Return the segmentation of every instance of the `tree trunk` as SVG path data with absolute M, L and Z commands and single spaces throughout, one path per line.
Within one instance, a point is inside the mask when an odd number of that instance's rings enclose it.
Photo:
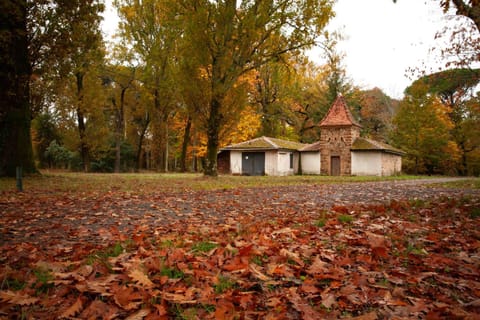
M 86 127 L 84 114 L 83 109 L 83 85 L 84 73 L 80 72 L 75 73 L 77 85 L 77 107 L 76 111 L 77 115 L 77 122 L 80 141 L 80 152 L 83 165 L 84 172 L 90 172 L 90 164 L 89 147 L 87 142 L 86 131 Z
M 21 166 L 24 173 L 32 173 L 36 171 L 33 159 L 33 152 L 30 132 L 31 120 L 31 114 L 29 98 L 31 68 L 28 51 L 28 37 L 26 24 L 27 6 L 26 1 L 5 0 L 0 2 L 0 19 L 2 26 L 0 30 L 0 36 L 2 43 L 0 50 L 0 99 L 3 106 L 0 110 L 0 176 L 16 176 L 16 166 Z
M 112 100 L 113 102 L 116 114 L 115 129 L 115 155 L 114 172 L 118 174 L 121 170 L 121 144 L 124 137 L 125 124 L 124 119 L 124 111 L 125 95 L 127 87 L 122 88 L 121 92 L 120 101 L 120 105 L 118 109 L 116 105 L 115 99 Z
M 137 146 L 136 157 L 136 167 L 135 169 L 137 173 L 140 169 L 140 165 L 142 148 L 144 138 L 150 122 L 150 116 L 148 112 L 146 114 L 144 125 L 142 128 Z
M 218 175 L 217 166 L 217 156 L 219 145 L 219 135 L 222 116 L 220 113 L 221 101 L 223 100 L 217 96 L 213 96 L 210 103 L 210 114 L 207 125 L 207 149 L 206 154 L 204 171 L 204 175 L 214 177 Z
M 186 164 L 187 153 L 187 149 L 190 139 L 190 133 L 192 121 L 191 117 L 189 115 L 185 128 L 184 135 L 183 139 L 181 152 L 180 161 L 181 172 L 185 172 L 187 171 Z

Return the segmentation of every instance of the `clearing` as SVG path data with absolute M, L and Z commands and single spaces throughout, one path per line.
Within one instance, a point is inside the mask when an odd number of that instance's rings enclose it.
M 298 177 L 222 177 L 211 179 L 196 175 L 116 175 L 55 173 L 24 180 L 25 193 L 14 192 L 15 180 L 0 179 L 0 282 L 0 318 L 89 319 L 329 319 L 347 318 L 366 319 L 408 318 L 441 319 L 475 319 L 480 313 L 480 179 L 437 178 L 431 179 Z

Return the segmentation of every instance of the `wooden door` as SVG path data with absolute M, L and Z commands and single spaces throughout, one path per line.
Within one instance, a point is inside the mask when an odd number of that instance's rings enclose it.
M 341 169 L 340 171 L 341 166 L 340 157 L 338 156 L 332 156 L 331 159 L 331 175 L 334 176 L 339 176 L 341 172 Z

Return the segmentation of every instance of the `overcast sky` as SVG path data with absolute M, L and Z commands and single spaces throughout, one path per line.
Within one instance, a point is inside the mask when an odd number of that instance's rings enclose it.
M 442 29 L 445 24 L 449 23 L 438 5 L 438 1 L 428 0 L 398 0 L 395 5 L 392 0 L 338 0 L 335 8 L 336 16 L 329 26 L 330 30 L 340 30 L 346 39 L 339 44 L 338 48 L 345 56 L 343 63 L 346 68 L 348 77 L 357 85 L 364 89 L 379 87 L 390 96 L 396 98 L 402 98 L 404 89 L 413 81 L 405 75 L 408 68 L 422 67 L 423 64 L 435 71 L 438 66 L 435 62 L 436 58 L 429 54 L 429 49 L 433 47 L 436 43 L 434 39 L 436 32 Z M 114 34 L 118 21 L 115 11 L 110 4 L 112 0 L 106 0 L 107 6 L 107 11 L 103 25 L 104 32 L 108 34 Z M 321 61 L 319 57 L 320 51 L 313 50 L 310 55 L 313 60 Z
M 406 69 L 420 67 L 424 64 L 437 71 L 438 65 L 433 54 L 429 54 L 430 49 L 437 43 L 434 38 L 437 31 L 441 31 L 445 24 L 449 23 L 438 4 L 431 0 L 398 0 L 395 5 L 392 0 L 339 0 L 334 8 L 337 15 L 332 22 L 330 28 L 340 30 L 346 39 L 339 44 L 338 49 L 346 55 L 343 61 L 348 76 L 352 79 L 354 84 L 366 89 L 378 87 L 392 97 L 399 98 L 403 96 L 403 91 L 413 81 L 406 77 Z

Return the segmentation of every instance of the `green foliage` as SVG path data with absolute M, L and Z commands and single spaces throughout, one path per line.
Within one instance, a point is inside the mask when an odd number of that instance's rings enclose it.
M 54 121 L 53 116 L 49 113 L 42 113 L 35 118 L 32 122 L 32 140 L 34 151 L 35 156 L 39 163 L 39 168 L 46 167 L 56 166 L 60 164 L 54 164 L 50 161 L 54 160 L 47 155 L 47 150 L 51 145 L 54 141 L 58 146 L 58 142 L 61 141 L 61 136 L 59 131 Z M 57 159 L 58 162 L 63 162 L 64 160 Z
M 44 154 L 45 159 L 48 161 L 50 167 L 59 168 L 65 168 L 69 166 L 70 162 L 74 157 L 73 153 L 68 150 L 64 147 L 58 144 L 56 140 L 53 140 L 49 145 L 45 151 Z
M 427 75 L 413 82 L 411 86 L 406 89 L 405 93 L 412 95 L 415 94 L 415 87 L 421 87 L 425 88 L 427 93 L 438 94 L 442 96 L 446 99 L 452 96 L 459 91 L 474 87 L 480 82 L 480 69 L 469 69 L 462 68 L 458 69 L 451 69 Z
M 447 172 L 448 168 L 452 168 L 458 160 L 458 149 L 455 143 L 451 139 L 450 131 L 452 124 L 448 117 L 448 108 L 442 104 L 435 96 L 424 96 L 420 95 L 420 98 L 415 98 L 416 94 L 407 97 L 401 102 L 399 110 L 393 121 L 395 128 L 391 137 L 394 144 L 408 154 L 404 160 L 404 171 L 412 173 L 426 173 L 431 174 L 443 172 Z

